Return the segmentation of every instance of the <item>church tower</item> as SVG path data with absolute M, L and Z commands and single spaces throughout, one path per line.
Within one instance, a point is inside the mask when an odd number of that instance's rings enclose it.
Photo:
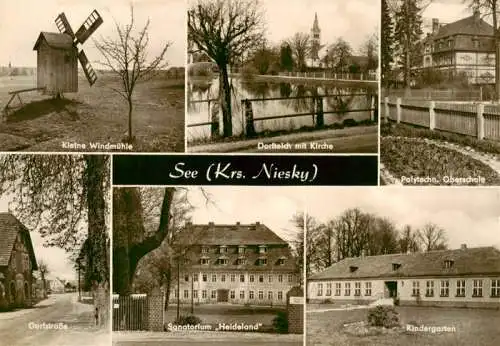
M 321 47 L 321 31 L 319 27 L 318 17 L 316 12 L 315 15 L 313 26 L 311 30 L 311 49 L 310 53 L 311 55 L 310 57 L 312 61 L 313 66 L 315 66 L 319 59 L 319 55 L 318 54 Z

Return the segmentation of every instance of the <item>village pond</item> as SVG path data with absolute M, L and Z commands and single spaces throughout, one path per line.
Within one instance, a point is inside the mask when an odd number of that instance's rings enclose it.
M 238 78 L 231 78 L 232 109 L 232 130 L 234 137 L 243 137 L 248 136 L 248 114 L 249 108 L 253 116 L 253 125 L 256 135 L 263 136 L 321 128 L 351 126 L 363 123 L 369 123 L 374 120 L 374 109 L 377 104 L 377 93 L 376 89 L 363 86 L 338 86 L 331 82 L 272 82 L 255 80 L 249 81 Z M 217 78 L 199 78 L 189 80 L 187 96 L 188 104 L 186 119 L 187 127 L 186 135 L 188 143 L 212 142 L 217 136 L 222 134 L 222 114 L 219 102 L 219 83 Z M 317 118 L 318 106 L 324 114 L 323 124 L 319 123 Z

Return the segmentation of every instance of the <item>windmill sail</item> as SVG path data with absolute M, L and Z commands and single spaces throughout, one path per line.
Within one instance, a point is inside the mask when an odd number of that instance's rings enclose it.
M 78 30 L 75 35 L 78 41 L 79 42 L 83 44 L 90 36 L 103 22 L 102 18 L 96 10 L 94 10 L 85 21 Z
M 97 79 L 97 76 L 95 72 L 87 58 L 83 50 L 79 52 L 78 57 L 79 60 L 86 77 L 91 87 L 96 81 Z
M 65 33 L 70 35 L 74 40 L 75 36 L 75 35 L 64 13 L 60 13 L 56 19 L 55 20 L 56 25 L 58 29 L 61 33 Z

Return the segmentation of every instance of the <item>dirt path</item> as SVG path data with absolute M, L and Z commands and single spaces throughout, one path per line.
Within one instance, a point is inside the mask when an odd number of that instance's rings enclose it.
M 424 138 L 405 137 L 397 136 L 385 136 L 380 139 L 400 139 L 414 141 L 429 144 L 455 151 L 481 162 L 493 169 L 500 177 L 500 155 L 479 152 L 470 147 L 464 147 L 455 143 Z M 403 185 L 399 179 L 393 176 L 381 161 L 380 166 L 380 175 L 384 182 L 391 185 Z

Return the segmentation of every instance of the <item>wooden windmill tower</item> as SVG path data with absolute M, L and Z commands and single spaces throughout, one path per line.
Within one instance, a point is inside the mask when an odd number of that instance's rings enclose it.
M 91 86 L 96 82 L 97 76 L 83 50 L 79 50 L 77 45 L 84 43 L 103 22 L 102 18 L 95 9 L 75 33 L 74 33 L 64 13 L 59 14 L 55 21 L 60 33 L 41 32 L 35 44 L 34 48 L 37 52 L 37 88 L 44 88 L 45 92 L 55 95 L 60 95 L 65 92 L 78 92 L 78 65 L 77 60 L 79 60 L 82 68 L 88 81 Z

